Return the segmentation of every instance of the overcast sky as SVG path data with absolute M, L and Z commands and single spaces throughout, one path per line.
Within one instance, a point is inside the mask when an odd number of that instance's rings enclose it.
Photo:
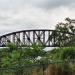
M 75 19 L 75 0 L 0 0 L 0 35 L 10 32 L 19 30 L 30 29 L 54 29 L 54 26 L 59 22 L 60 22 L 64 20 L 64 18 L 69 17 Z

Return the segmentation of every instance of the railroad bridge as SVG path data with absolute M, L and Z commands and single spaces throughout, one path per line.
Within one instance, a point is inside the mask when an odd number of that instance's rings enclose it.
M 14 32 L 0 36 L 0 47 L 7 47 L 5 46 L 9 43 L 13 43 L 18 45 L 19 46 L 23 46 L 21 47 L 25 46 L 24 47 L 28 46 L 32 46 L 33 43 L 36 43 L 41 45 L 42 46 L 49 47 L 53 47 L 68 46 L 69 44 L 73 44 L 75 40 L 74 36 L 75 38 L 75 35 L 74 34 L 66 32 L 62 32 L 54 30 L 48 30 L 42 29 L 40 30 L 25 30 Z

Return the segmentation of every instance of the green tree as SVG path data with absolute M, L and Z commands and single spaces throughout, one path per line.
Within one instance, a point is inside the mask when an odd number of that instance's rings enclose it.
M 65 21 L 66 22 L 60 22 L 56 25 L 55 30 L 63 32 L 67 32 L 74 33 L 75 31 L 75 27 L 73 22 L 72 24 L 72 20 L 70 18 L 66 18 Z
M 56 48 L 52 50 L 47 52 L 47 57 L 48 57 L 52 60 L 57 60 L 60 61 L 58 60 L 65 61 L 65 60 L 68 61 L 75 60 L 75 47 L 63 47 L 61 48 Z
M 75 45 L 74 40 L 75 42 L 75 37 L 74 32 L 75 34 L 75 27 L 73 22 L 72 24 L 72 20 L 68 18 L 67 19 L 66 17 L 65 22 L 61 22 L 56 25 L 55 30 L 58 32 L 53 32 L 52 35 L 56 34 L 55 35 L 55 43 L 56 45 L 65 46 L 70 46 Z
M 40 45 L 37 45 L 35 42 L 31 47 L 27 47 L 25 51 L 25 56 L 33 59 L 36 60 L 37 57 L 40 56 L 41 56 L 41 57 L 45 55 L 46 51 L 42 49 L 44 49 L 45 48 Z
M 38 56 L 42 57 L 45 56 L 46 53 L 43 49 L 45 48 L 40 45 L 35 44 L 37 43 L 34 44 L 30 47 L 25 47 L 27 48 L 23 47 L 16 47 L 18 46 L 11 43 L 10 42 L 7 46 L 7 48 L 0 49 L 0 67 L 3 68 L 11 68 L 15 69 L 15 73 L 16 75 L 20 74 L 18 75 L 23 75 L 24 69 L 23 67 L 28 66 L 30 66 L 38 63 L 39 64 L 37 61 L 39 60 L 37 60 Z
M 12 67 L 25 66 L 26 65 L 35 63 L 37 61 L 37 57 L 40 56 L 40 57 L 44 56 L 46 52 L 43 50 L 45 48 L 41 46 L 36 44 L 37 43 L 34 44 L 30 47 L 25 48 L 21 48 L 15 47 L 17 46 L 13 44 L 9 44 L 9 47 L 4 50 L 1 50 L 1 62 L 0 60 L 1 65 L 0 66 L 3 67 Z
M 48 58 L 53 62 L 58 63 L 56 65 L 59 72 L 59 67 L 62 71 L 62 73 L 60 74 L 65 75 L 73 75 L 75 70 L 75 47 L 64 47 L 62 48 L 56 48 L 50 51 L 48 51 L 47 55 L 48 53 Z

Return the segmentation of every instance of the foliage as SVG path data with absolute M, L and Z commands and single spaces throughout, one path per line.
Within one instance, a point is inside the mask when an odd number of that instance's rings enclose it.
M 74 60 L 75 58 L 75 47 L 64 47 L 60 48 L 57 48 L 56 50 L 56 48 L 48 52 L 48 57 L 53 60 L 64 60 L 62 61 L 68 60 L 66 61 Z
M 67 18 L 66 17 L 65 22 L 61 22 L 56 25 L 55 30 L 58 32 L 53 32 L 52 35 L 55 35 L 55 43 L 56 45 L 65 46 L 65 45 L 69 46 L 73 46 L 74 45 L 75 47 L 75 41 L 74 43 L 75 39 L 75 35 L 73 35 L 75 32 L 75 27 L 73 23 L 72 24 L 71 19 Z
M 58 71 L 62 70 L 60 75 L 74 75 L 75 73 L 74 74 L 75 68 L 75 47 L 62 47 L 60 48 L 56 48 L 52 50 L 47 52 L 47 56 L 50 60 L 49 59 L 50 63 L 52 60 L 52 63 L 55 63 L 56 71 L 60 72 L 59 73 L 55 75 L 57 75 L 61 72 Z
M 36 44 L 33 44 L 32 47 L 22 48 L 21 46 L 20 48 L 15 45 L 11 43 L 7 45 L 10 47 L 4 49 L 0 51 L 0 58 L 1 56 L 0 61 L 0 67 L 14 67 L 25 66 L 26 65 L 35 63 L 37 61 L 37 57 L 40 56 L 41 56 L 45 55 L 45 51 L 42 49 L 45 47 L 42 47 Z
M 73 33 L 75 32 L 75 28 L 71 23 L 69 18 L 66 18 L 67 23 L 58 23 L 55 29 L 56 29 L 57 32 L 54 31 L 52 34 L 53 35 L 55 35 L 56 39 L 55 37 L 56 42 L 54 43 L 58 45 L 60 43 L 62 47 L 63 45 L 63 44 L 68 46 L 69 47 L 64 47 L 56 48 L 50 51 L 48 51 L 46 52 L 42 46 L 35 43 L 30 47 L 20 47 L 12 43 L 9 43 L 7 44 L 7 48 L 0 49 L 0 66 L 1 68 L 5 68 L 20 67 L 29 65 L 33 65 L 39 63 L 37 64 L 41 63 L 42 65 L 46 64 L 53 62 L 51 63 L 56 63 L 58 62 L 57 66 L 58 65 L 57 69 L 62 68 L 63 68 L 64 75 L 66 70 L 69 70 L 68 74 L 67 72 L 66 75 L 69 75 L 70 73 L 70 71 L 75 70 L 75 66 L 74 66 L 75 64 L 71 61 L 74 60 L 75 60 L 75 43 L 72 42 L 75 41 L 74 36 L 75 38 L 75 36 L 67 35 L 65 34 L 65 33 L 69 32 L 69 33 Z M 22 74 L 23 69 L 22 67 L 21 72 Z M 65 61 L 69 61 L 69 63 L 67 62 L 66 64 Z M 36 59 L 39 57 L 41 57 L 40 59 Z M 60 33 L 58 32 L 62 32 L 62 33 L 59 34 Z M 62 64 L 58 64 L 60 63 L 62 62 Z M 52 35 L 50 38 L 53 37 Z M 47 64 L 46 69 L 48 66 Z M 66 32 L 64 33 L 63 32 Z M 70 38 L 72 39 L 69 39 Z
M 33 47 L 27 47 L 25 51 L 26 54 L 24 55 L 27 57 L 33 58 L 34 59 L 38 57 L 38 56 L 42 56 L 45 55 L 45 51 L 43 49 L 45 48 L 41 46 L 36 44 L 35 42 L 32 46 Z
M 75 31 L 75 27 L 73 23 L 72 23 L 70 18 L 66 18 L 65 21 L 66 22 L 61 22 L 56 25 L 55 30 L 63 32 L 67 32 L 74 33 Z
M 17 45 L 16 45 L 13 43 L 8 43 L 7 46 L 7 48 L 8 46 L 10 51 L 17 50 L 18 49 Z

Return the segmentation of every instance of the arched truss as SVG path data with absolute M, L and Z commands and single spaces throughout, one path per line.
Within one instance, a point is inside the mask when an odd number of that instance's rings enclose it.
M 18 45 L 19 46 L 26 46 L 24 47 L 28 46 L 32 46 L 33 43 L 36 43 L 42 45 L 40 46 L 49 47 L 54 47 L 67 46 L 67 44 L 72 43 L 74 41 L 74 37 L 75 35 L 71 33 L 67 33 L 54 30 L 46 30 L 42 29 L 44 30 L 24 30 L 15 32 L 0 36 L 0 47 L 6 47 L 7 43 L 11 43 L 10 42 Z

